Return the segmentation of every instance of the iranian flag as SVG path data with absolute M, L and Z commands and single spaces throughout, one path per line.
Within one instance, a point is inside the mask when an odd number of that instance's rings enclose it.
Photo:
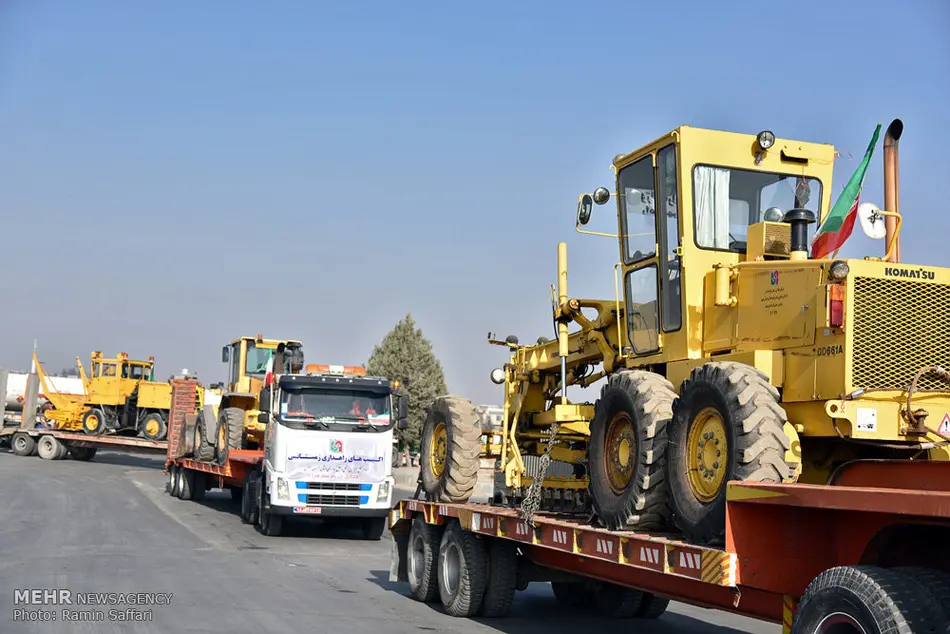
M 812 241 L 812 256 L 815 260 L 824 257 L 840 248 L 851 235 L 856 218 L 860 195 L 867 169 L 881 130 L 881 124 L 878 124 L 863 158 L 856 170 L 847 183 L 844 189 L 826 218 L 817 231 Z

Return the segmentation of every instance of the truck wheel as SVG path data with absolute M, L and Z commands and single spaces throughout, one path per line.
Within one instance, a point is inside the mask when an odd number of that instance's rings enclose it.
M 628 619 L 634 617 L 642 605 L 643 593 L 634 589 L 609 583 L 602 583 L 594 595 L 595 604 L 598 614 L 617 619 Z
M 249 472 L 245 479 L 245 484 L 242 490 L 242 502 L 241 515 L 242 521 L 249 524 L 256 525 L 259 511 L 258 501 L 260 500 L 260 496 L 255 493 L 259 490 L 260 474 L 260 468 L 255 468 Z
M 243 436 L 244 424 L 244 410 L 233 407 L 227 407 L 220 410 L 217 430 L 217 441 L 215 449 L 215 456 L 219 464 L 225 464 L 229 450 L 240 449 Z
M 68 449 L 68 453 L 73 460 L 82 461 L 89 461 L 93 459 L 97 452 L 97 447 L 92 447 L 70 446 Z
M 178 497 L 182 500 L 190 500 L 192 497 L 192 493 L 194 481 L 194 471 L 186 468 L 179 468 L 179 490 Z
M 361 526 L 362 535 L 365 540 L 376 541 L 381 540 L 384 530 L 385 532 L 387 517 L 375 517 L 373 518 L 367 518 L 362 521 Z
M 637 618 L 650 619 L 655 619 L 662 615 L 666 610 L 670 602 L 669 599 L 655 595 L 651 593 L 643 593 L 643 597 L 639 608 L 634 616 Z
M 54 460 L 59 460 L 63 459 L 67 456 L 69 447 L 68 447 L 67 443 L 56 437 L 57 450 L 57 454 Z
M 407 551 L 407 573 L 411 595 L 418 601 L 428 603 L 436 600 L 439 593 L 437 566 L 438 553 L 441 540 L 440 526 L 427 524 L 422 514 L 416 514 L 412 520 Z
M 672 448 L 667 463 L 667 478 L 671 491 L 674 523 L 690 541 L 705 545 L 721 542 L 725 532 L 726 482 L 731 480 L 780 483 L 789 476 L 789 465 L 784 461 L 790 442 L 783 428 L 788 416 L 779 403 L 779 393 L 764 374 L 751 366 L 734 362 L 710 362 L 696 368 L 682 384 L 679 398 L 673 402 L 673 417 L 668 427 L 669 444 Z
M 195 470 L 188 470 L 192 473 L 191 496 L 192 501 L 200 501 L 205 499 L 207 490 L 207 480 L 208 474 L 204 472 Z
M 476 614 L 480 607 L 483 599 L 487 580 L 487 559 L 484 540 L 469 532 L 464 531 L 457 522 L 452 522 L 444 530 L 439 550 L 438 561 L 438 586 L 442 606 L 449 615 L 457 617 L 470 617 Z
M 461 397 L 442 396 L 435 399 L 429 409 L 422 431 L 420 463 L 424 489 L 430 501 L 462 503 L 466 502 L 472 494 L 476 485 L 479 466 L 481 426 L 479 417 L 470 401 Z
M 557 602 L 561 605 L 570 608 L 591 608 L 594 604 L 594 593 L 588 584 L 583 583 L 561 582 L 551 581 L 551 588 Z
M 517 546 L 513 543 L 502 539 L 490 539 L 487 545 L 487 582 L 479 616 L 487 618 L 496 618 L 505 616 L 509 611 L 514 598 L 517 584 L 518 560 Z
M 31 456 L 36 446 L 36 440 L 28 434 L 21 432 L 15 433 L 11 442 L 12 451 L 15 455 L 22 456 Z
M 167 424 L 164 417 L 160 413 L 154 412 L 147 415 L 143 421 L 141 428 L 144 437 L 149 440 L 156 441 L 160 441 L 166 439 L 167 429 Z
M 794 616 L 791 634 L 813 634 L 817 632 L 872 632 L 876 633 L 905 632 L 938 632 L 937 626 L 946 627 L 946 621 L 940 621 L 936 607 L 929 601 L 921 600 L 921 583 L 899 571 L 871 566 L 840 566 L 822 572 L 807 587 Z
M 100 435 L 105 430 L 106 424 L 106 420 L 104 412 L 98 408 L 91 408 L 82 416 L 82 431 L 88 435 Z
M 170 494 L 174 497 L 179 497 L 180 485 L 180 474 L 181 466 L 173 465 L 169 468 Z
M 260 514 L 260 520 L 258 524 L 258 528 L 260 533 L 266 536 L 281 536 L 283 529 L 283 516 L 267 511 L 262 508 L 259 512 Z
M 59 460 L 65 452 L 63 443 L 53 436 L 44 433 L 39 439 L 37 446 L 37 452 L 40 458 L 47 460 Z
M 898 567 L 894 569 L 906 576 L 912 577 L 922 588 L 922 592 L 928 594 L 932 604 L 940 611 L 941 622 L 950 623 L 950 573 L 931 568 L 916 567 Z
M 670 382 L 658 374 L 637 370 L 623 370 L 611 375 L 602 390 L 590 426 L 589 467 L 591 500 L 598 519 L 611 529 L 654 530 L 665 528 L 670 518 L 669 491 L 665 471 L 667 456 L 667 425 L 672 416 L 672 405 L 676 395 Z
M 206 437 L 203 413 L 200 413 L 195 425 L 194 459 L 203 462 L 210 462 L 215 456 L 215 448 L 210 442 L 210 438 Z

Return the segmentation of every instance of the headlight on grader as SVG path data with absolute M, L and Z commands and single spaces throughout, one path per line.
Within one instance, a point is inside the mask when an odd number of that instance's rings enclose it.
M 840 282 L 847 278 L 850 272 L 850 268 L 846 261 L 834 261 L 829 268 L 829 275 L 832 280 Z
M 501 368 L 496 368 L 491 371 L 490 378 L 493 383 L 498 384 L 504 384 L 506 376 L 505 370 Z

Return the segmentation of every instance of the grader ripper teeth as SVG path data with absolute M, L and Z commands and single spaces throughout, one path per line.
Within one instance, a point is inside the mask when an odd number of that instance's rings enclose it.
M 566 244 L 559 244 L 552 316 L 558 339 L 522 346 L 513 335 L 502 341 L 489 334 L 489 343 L 509 348 L 509 362 L 491 372 L 491 380 L 505 388 L 502 429 L 484 432 L 501 442 L 476 442 L 471 402 L 457 395 L 439 398 L 423 429 L 422 480 L 429 501 L 465 502 L 472 489 L 477 457 L 497 460 L 495 504 L 518 507 L 524 520 L 545 509 L 590 513 L 608 529 L 677 531 L 692 543 L 721 544 L 725 538 L 727 482 L 828 484 L 845 465 L 872 460 L 950 460 L 950 346 L 950 269 L 900 264 L 896 145 L 904 126 L 895 120 L 884 135 L 886 211 L 865 202 L 857 212 L 869 237 L 886 237 L 885 258 L 838 259 L 832 231 L 856 201 L 853 197 L 877 145 L 880 127 L 875 130 L 863 160 L 841 199 L 832 207 L 833 146 L 778 138 L 769 130 L 752 135 L 682 126 L 637 150 L 614 158 L 615 191 L 602 188 L 578 197 L 576 231 L 618 239 L 620 259 L 614 269 L 616 292 L 614 300 L 578 299 L 568 295 Z M 588 230 L 594 206 L 617 200 L 617 234 Z M 585 388 L 602 381 L 595 403 L 569 401 L 566 388 Z M 821 221 L 820 239 L 808 241 L 808 226 Z M 568 467 L 553 475 L 554 464 Z

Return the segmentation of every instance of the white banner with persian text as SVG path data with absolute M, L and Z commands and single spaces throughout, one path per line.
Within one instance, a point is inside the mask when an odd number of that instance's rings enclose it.
M 380 482 L 386 478 L 386 452 L 391 451 L 392 442 L 389 434 L 364 434 L 358 437 L 322 434 L 317 438 L 309 438 L 305 441 L 296 443 L 288 453 L 285 473 L 288 478 L 294 480 L 337 482 Z

